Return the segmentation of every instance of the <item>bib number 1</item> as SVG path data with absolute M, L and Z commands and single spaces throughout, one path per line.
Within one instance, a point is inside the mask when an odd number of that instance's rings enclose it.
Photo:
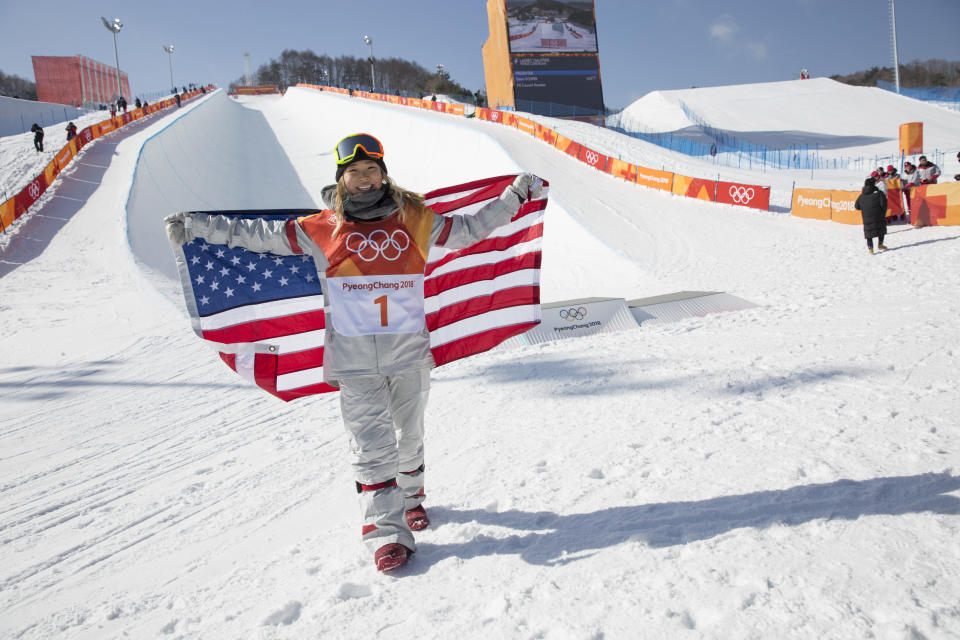
M 375 299 L 374 303 L 380 306 L 380 325 L 383 327 L 389 327 L 388 316 L 388 298 L 386 294 Z

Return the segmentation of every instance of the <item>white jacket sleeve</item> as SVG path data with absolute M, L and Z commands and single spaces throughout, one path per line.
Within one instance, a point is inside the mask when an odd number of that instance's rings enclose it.
M 196 238 L 201 238 L 212 244 L 223 244 L 233 247 L 242 247 L 251 251 L 271 253 L 277 255 L 293 255 L 298 253 L 291 245 L 288 234 L 287 225 L 292 223 L 296 228 L 296 223 L 291 220 L 240 219 L 224 215 L 188 212 L 175 214 L 166 218 L 168 235 L 172 242 L 186 242 Z
M 470 246 L 487 237 L 495 228 L 507 224 L 520 208 L 526 194 L 522 196 L 515 183 L 506 188 L 499 197 L 482 208 L 474 215 L 435 216 L 430 243 L 450 249 L 458 249 Z

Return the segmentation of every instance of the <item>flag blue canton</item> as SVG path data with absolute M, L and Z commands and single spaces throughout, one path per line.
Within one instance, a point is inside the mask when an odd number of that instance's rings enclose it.
M 184 252 L 199 315 L 204 317 L 242 306 L 310 295 L 322 295 L 320 282 L 313 259 L 307 255 L 283 256 L 251 252 L 242 248 L 208 243 L 202 239 L 198 238 L 183 245 Z

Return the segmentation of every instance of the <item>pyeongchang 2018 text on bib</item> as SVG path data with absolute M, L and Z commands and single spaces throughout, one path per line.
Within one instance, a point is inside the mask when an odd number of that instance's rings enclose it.
M 333 327 L 339 334 L 350 336 L 395 333 L 411 333 L 423 330 L 425 323 L 423 274 L 404 274 L 397 275 L 363 276 L 328 278 L 327 284 Z

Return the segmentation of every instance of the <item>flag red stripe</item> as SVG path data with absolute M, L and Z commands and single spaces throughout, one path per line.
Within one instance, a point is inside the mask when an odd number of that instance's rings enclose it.
M 513 234 L 506 236 L 490 238 L 448 255 L 441 259 L 428 264 L 426 268 L 426 277 L 430 277 L 436 269 L 461 257 L 496 251 L 504 251 L 515 245 L 541 237 L 543 233 L 543 223 L 541 222 L 524 229 L 519 230 Z
M 317 394 L 338 391 L 339 389 L 323 382 L 295 389 L 272 392 L 279 398 L 285 401 L 289 401 L 299 398 Z
M 278 357 L 277 370 L 277 375 L 287 374 L 322 366 L 324 347 L 320 347 L 286 354 L 282 354 Z
M 312 311 L 273 318 L 255 319 L 240 324 L 213 330 L 203 330 L 202 334 L 205 339 L 222 343 L 237 343 L 254 342 L 321 329 L 325 327 L 323 310 Z
M 435 347 L 431 350 L 437 366 L 465 357 L 489 350 L 509 338 L 522 333 L 537 325 L 537 322 L 528 322 L 515 325 L 500 327 L 469 336 Z
M 432 331 L 440 327 L 468 318 L 488 312 L 516 306 L 539 304 L 539 286 L 520 286 L 514 288 L 498 290 L 491 294 L 487 294 L 445 306 L 433 313 L 427 315 L 426 321 L 428 329 Z
M 506 274 L 525 269 L 540 269 L 541 255 L 540 251 L 523 254 L 499 261 L 482 265 L 469 267 L 434 277 L 424 282 L 425 298 L 430 298 L 451 289 L 483 280 L 491 280 Z

